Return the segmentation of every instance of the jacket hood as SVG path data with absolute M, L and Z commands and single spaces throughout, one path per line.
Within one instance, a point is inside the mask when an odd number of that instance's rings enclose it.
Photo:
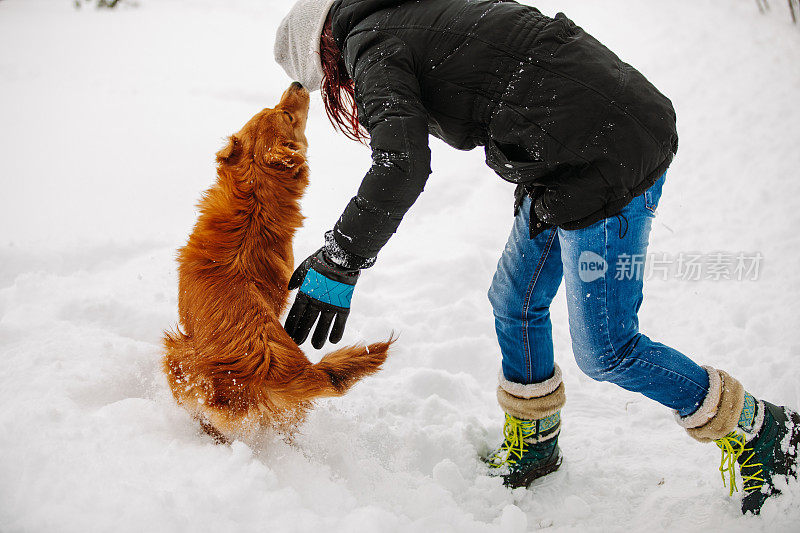
M 398 6 L 411 0 L 338 0 L 331 9 L 333 20 L 332 28 L 333 32 L 333 36 L 340 48 L 342 48 L 344 39 L 352 29 L 369 16 L 381 10 Z

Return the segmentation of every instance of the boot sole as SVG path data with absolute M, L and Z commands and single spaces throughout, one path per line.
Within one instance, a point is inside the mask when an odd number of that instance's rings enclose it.
M 507 478 L 504 484 L 510 488 L 518 488 L 523 487 L 528 488 L 533 481 L 553 472 L 557 470 L 561 465 L 563 461 L 563 456 L 559 453 L 554 459 L 548 462 L 526 472 L 524 475 L 517 479 L 509 479 Z

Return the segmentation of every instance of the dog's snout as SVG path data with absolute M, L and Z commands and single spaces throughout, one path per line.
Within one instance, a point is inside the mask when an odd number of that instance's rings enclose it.
M 307 89 L 306 90 L 300 82 L 293 82 L 290 86 L 284 93 L 278 106 L 279 107 L 292 113 L 303 113 L 307 112 L 310 100 L 310 95 Z
M 309 98 L 309 92 L 301 83 L 294 81 L 284 93 L 281 98 L 280 105 L 285 105 L 299 98 L 302 100 Z

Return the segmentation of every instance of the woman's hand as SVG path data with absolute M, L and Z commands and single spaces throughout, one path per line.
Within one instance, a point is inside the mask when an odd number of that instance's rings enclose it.
M 299 291 L 285 323 L 285 330 L 299 346 L 305 342 L 313 326 L 318 323 L 312 339 L 312 346 L 316 349 L 322 349 L 332 322 L 333 326 L 329 338 L 330 342 L 337 343 L 341 340 L 349 312 L 354 287 L 360 274 L 360 269 L 347 269 L 337 265 L 329 259 L 322 248 L 300 264 L 291 277 L 288 287 L 291 291 L 299 287 Z

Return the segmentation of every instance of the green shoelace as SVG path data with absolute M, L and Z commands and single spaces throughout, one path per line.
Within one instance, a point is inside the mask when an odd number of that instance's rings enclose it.
M 760 463 L 750 463 L 755 454 L 751 448 L 745 448 L 745 436 L 734 431 L 722 438 L 714 441 L 721 450 L 722 454 L 719 470 L 723 481 L 724 486 L 729 486 L 730 490 L 729 495 L 733 495 L 734 492 L 738 490 L 736 483 L 735 468 L 738 459 L 746 452 L 753 452 L 741 463 L 741 469 L 746 468 L 753 468 L 764 465 Z M 744 490 L 748 492 L 761 489 L 765 480 L 759 476 L 763 471 L 763 469 L 759 469 L 752 474 L 747 474 L 741 473 L 744 486 Z M 730 483 L 726 483 L 726 472 Z M 748 482 L 752 482 L 752 484 L 748 486 Z
M 505 414 L 505 422 L 503 431 L 504 435 L 504 441 L 498 450 L 494 453 L 490 459 L 490 467 L 495 468 L 516 464 L 517 460 L 521 458 L 525 452 L 525 444 L 524 439 L 534 434 L 536 430 L 536 421 L 519 419 L 508 414 Z

